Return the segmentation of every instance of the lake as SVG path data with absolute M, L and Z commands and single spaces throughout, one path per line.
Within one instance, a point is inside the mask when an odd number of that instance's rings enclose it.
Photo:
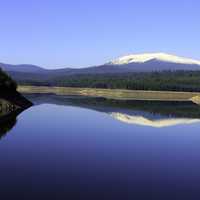
M 153 102 L 108 100 L 101 98 L 95 98 L 47 95 L 26 95 L 35 105 L 7 121 L 1 122 L 0 156 L 1 160 L 0 169 L 0 194 L 2 199 L 59 199 L 94 199 L 120 199 L 124 200 L 135 199 L 200 199 L 200 107 L 190 102 Z

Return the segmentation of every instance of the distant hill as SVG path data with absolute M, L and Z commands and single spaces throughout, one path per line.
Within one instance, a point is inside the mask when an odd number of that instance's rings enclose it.
M 1 69 L 2 69 L 8 72 L 12 71 L 15 72 L 20 72 L 35 73 L 41 73 L 45 71 L 47 71 L 43 68 L 38 66 L 27 64 L 14 65 L 2 63 L 0 63 L 0 65 Z

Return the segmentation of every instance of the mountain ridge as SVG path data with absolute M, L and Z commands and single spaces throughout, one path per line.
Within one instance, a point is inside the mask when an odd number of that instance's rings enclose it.
M 169 54 L 149 54 L 145 57 L 142 53 L 139 57 L 140 62 L 129 60 L 129 64 L 127 61 L 124 62 L 128 64 L 108 64 L 83 68 L 72 68 L 52 69 L 52 70 L 33 65 L 18 65 L 0 64 L 1 67 L 19 84 L 25 85 L 50 86 L 81 87 L 107 88 L 145 90 L 150 90 L 193 91 L 199 92 L 200 90 L 199 86 L 200 82 L 200 65 L 196 64 L 198 61 L 193 60 L 180 57 L 173 57 Z M 174 58 L 171 60 L 168 58 Z M 194 62 L 195 64 L 189 64 Z
M 144 54 L 132 54 L 125 56 L 120 57 L 104 64 L 89 67 L 81 68 L 68 68 L 70 67 L 55 69 L 48 69 L 36 65 L 28 64 L 21 64 L 15 65 L 3 63 L 0 63 L 0 67 L 4 70 L 8 72 L 20 72 L 45 74 L 56 73 L 54 74 L 65 73 L 103 73 L 111 73 L 111 72 L 115 73 L 122 72 L 142 72 L 172 70 L 200 70 L 200 61 L 193 59 L 189 58 L 181 57 L 175 55 L 164 53 L 146 53 Z

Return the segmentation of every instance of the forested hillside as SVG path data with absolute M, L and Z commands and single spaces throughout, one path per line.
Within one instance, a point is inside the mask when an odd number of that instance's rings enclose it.
M 91 75 L 91 74 L 72 75 L 66 76 L 68 75 L 58 77 L 53 79 L 44 80 L 40 79 L 36 80 L 21 80 L 17 83 L 24 85 L 47 86 L 56 86 L 75 87 L 98 88 L 120 89 L 141 90 L 153 90 L 158 91 L 156 90 L 171 91 L 187 91 L 200 92 L 200 71 L 178 71 L 174 72 L 168 71 L 163 72 L 138 73 L 111 74 L 96 74 Z
M 1 91 L 16 90 L 17 85 L 15 81 L 13 80 L 12 79 L 12 78 L 0 69 L 0 89 Z
M 17 87 L 17 83 L 8 75 L 0 69 L 0 99 L 3 99 L 8 101 L 14 105 L 16 105 L 22 108 L 26 108 L 31 106 L 33 104 L 30 101 L 25 98 L 20 94 L 16 91 Z M 1 105 L 1 101 L 0 103 Z

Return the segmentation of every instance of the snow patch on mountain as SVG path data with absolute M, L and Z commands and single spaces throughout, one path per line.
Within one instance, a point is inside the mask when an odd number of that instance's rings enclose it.
M 114 65 L 121 65 L 133 63 L 144 63 L 149 61 L 154 60 L 165 62 L 175 63 L 180 64 L 187 64 L 200 65 L 200 61 L 188 58 L 176 56 L 174 55 L 163 53 L 146 53 L 144 54 L 135 54 L 121 57 L 111 61 L 107 64 Z

